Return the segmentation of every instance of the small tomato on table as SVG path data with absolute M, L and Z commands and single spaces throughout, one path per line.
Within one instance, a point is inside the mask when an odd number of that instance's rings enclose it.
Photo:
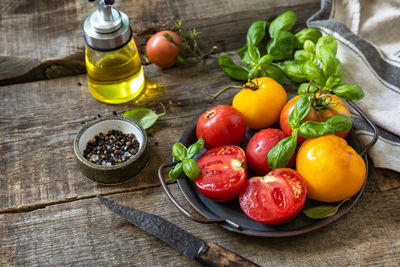
M 146 53 L 149 58 L 152 62 L 160 67 L 165 68 L 172 67 L 175 63 L 177 57 L 181 51 L 183 47 L 183 43 L 181 38 L 174 32 L 165 30 L 167 31 L 161 31 L 153 35 L 148 41 L 146 45 Z

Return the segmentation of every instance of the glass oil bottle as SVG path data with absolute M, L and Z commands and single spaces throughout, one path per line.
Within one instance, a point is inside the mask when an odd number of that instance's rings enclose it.
M 87 18 L 84 24 L 85 39 L 86 43 L 85 56 L 86 65 L 89 89 L 93 97 L 102 102 L 114 104 L 123 103 L 130 101 L 137 97 L 144 89 L 145 80 L 139 54 L 134 40 L 132 36 L 132 31 L 129 25 L 129 19 L 126 14 L 111 8 L 115 0 L 97 0 L 98 8 L 92 15 Z

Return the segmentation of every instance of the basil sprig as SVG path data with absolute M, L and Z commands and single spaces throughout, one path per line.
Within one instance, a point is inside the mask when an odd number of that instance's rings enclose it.
M 260 44 L 267 34 L 267 28 L 269 23 L 266 21 L 256 21 L 249 27 L 246 38 L 247 43 L 237 52 L 244 66 L 236 65 L 228 55 L 224 53 L 220 55 L 219 64 L 226 75 L 235 80 L 247 81 L 259 77 L 270 77 L 283 84 L 285 80 L 285 74 L 273 61 L 286 59 L 292 55 L 294 50 L 295 36 L 290 31 L 297 19 L 296 15 L 292 11 L 288 11 L 279 16 L 271 22 L 268 33 L 271 38 L 266 47 L 267 54 L 262 54 L 259 48 Z
M 333 93 L 346 100 L 358 100 L 363 98 L 364 94 L 362 90 L 359 86 L 350 84 L 341 84 L 342 80 L 342 66 L 340 61 L 336 58 L 337 48 L 337 42 L 336 38 L 330 35 L 324 36 L 317 39 L 318 34 L 310 32 L 308 35 L 306 32 L 299 34 L 303 31 L 299 32 L 297 47 L 299 47 L 299 43 L 303 41 L 300 39 L 304 36 L 309 35 L 308 39 L 303 42 L 303 50 L 297 50 L 294 55 L 294 60 L 286 60 L 276 65 L 292 80 L 298 82 L 308 81 L 308 83 L 301 84 L 298 89 L 298 94 L 303 94 L 309 92 L 315 92 L 318 88 L 321 93 Z M 311 82 L 311 86 L 307 85 Z
M 197 142 L 191 145 L 187 148 L 181 143 L 175 143 L 172 148 L 172 155 L 175 159 L 179 161 L 170 171 L 168 176 L 171 181 L 175 181 L 183 172 L 186 176 L 192 180 L 198 177 L 200 171 L 199 167 L 194 159 L 191 159 L 204 147 L 204 141 L 201 137 Z
M 271 77 L 281 84 L 283 84 L 287 78 L 295 82 L 302 83 L 298 89 L 298 93 L 301 94 L 318 91 L 321 93 L 332 93 L 346 100 L 360 100 L 365 95 L 359 86 L 351 84 L 341 84 L 343 78 L 341 62 L 336 57 L 338 46 L 336 38 L 331 35 L 321 36 L 321 32 L 317 29 L 311 28 L 304 29 L 294 34 L 290 32 L 297 21 L 297 16 L 291 11 L 287 11 L 276 18 L 269 24 L 267 21 L 261 20 L 253 22 L 248 30 L 246 38 L 246 44 L 237 52 L 244 66 L 235 63 L 226 53 L 222 53 L 219 58 L 219 64 L 226 75 L 233 79 L 241 81 L 248 81 L 258 77 Z M 261 41 L 269 39 L 265 48 L 261 47 L 265 42 Z
M 306 138 L 313 138 L 328 134 L 333 134 L 351 129 L 352 123 L 351 118 L 341 114 L 334 115 L 322 122 L 307 121 L 303 121 L 309 112 L 311 107 L 312 98 L 312 94 L 308 93 L 303 95 L 298 99 L 294 108 L 290 114 L 288 120 L 289 125 L 292 129 L 292 136 L 283 139 L 274 146 L 270 151 L 268 155 L 268 164 L 271 169 L 281 168 L 286 166 L 296 149 L 297 143 L 297 136 L 299 135 Z

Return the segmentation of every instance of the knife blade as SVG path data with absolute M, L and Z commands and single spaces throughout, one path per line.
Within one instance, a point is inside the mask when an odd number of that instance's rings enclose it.
M 213 242 L 207 242 L 191 234 L 185 230 L 156 215 L 152 214 L 129 207 L 121 205 L 99 195 L 97 197 L 103 205 L 141 229 L 158 238 L 179 251 L 184 255 L 191 259 L 195 259 L 205 266 L 260 266 L 240 256 L 220 246 Z

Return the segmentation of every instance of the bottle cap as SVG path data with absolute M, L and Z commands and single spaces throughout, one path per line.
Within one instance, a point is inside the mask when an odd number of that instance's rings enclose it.
M 118 49 L 126 45 L 130 40 L 132 36 L 132 31 L 129 25 L 129 19 L 125 13 L 111 8 L 111 5 L 114 4 L 114 0 L 89 0 L 90 3 L 95 1 L 98 5 L 98 9 L 87 18 L 84 23 L 84 33 L 86 44 L 93 49 L 103 51 L 109 51 Z

